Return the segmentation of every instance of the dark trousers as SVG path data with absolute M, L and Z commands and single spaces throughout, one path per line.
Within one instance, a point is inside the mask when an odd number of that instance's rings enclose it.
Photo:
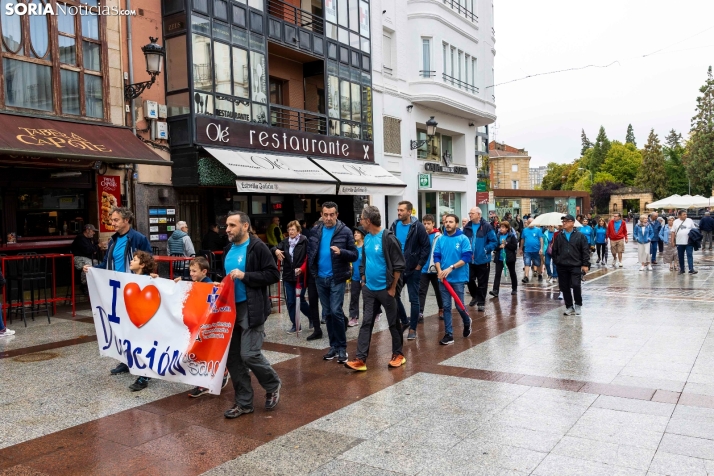
M 395 298 L 390 295 L 386 289 L 379 291 L 372 291 L 363 286 L 364 311 L 363 322 L 360 328 L 358 337 L 356 357 L 366 362 L 369 353 L 371 340 L 374 324 L 374 310 L 380 306 L 384 307 L 389 328 L 392 340 L 392 353 L 402 355 L 403 337 L 403 333 L 402 326 L 398 318 L 397 304 Z
M 308 288 L 307 289 L 309 305 L 309 312 L 308 316 L 313 326 L 314 332 L 321 333 L 319 309 L 319 295 L 317 289 L 315 278 L 310 274 L 308 274 L 307 284 Z
M 419 271 L 413 271 L 404 275 L 404 285 L 407 290 L 410 307 L 410 316 L 407 318 L 405 307 L 402 302 L 401 294 L 396 296 L 398 315 L 403 326 L 409 326 L 413 329 L 416 329 L 419 315 L 419 287 L 421 272 Z
M 325 319 L 330 345 L 334 349 L 338 351 L 346 349 L 346 327 L 345 318 L 343 310 L 345 289 L 345 282 L 336 282 L 332 277 L 326 278 L 317 277 L 316 282 L 320 301 Z
M 650 245 L 651 262 L 656 262 L 657 255 L 658 249 L 658 245 L 659 241 L 652 241 L 651 240 Z
M 297 300 L 296 291 L 297 283 L 283 280 L 283 286 L 285 294 L 286 305 L 291 323 L 296 326 L 296 316 L 298 325 L 299 324 L 300 318 L 297 312 Z M 302 287 L 300 293 L 300 302 L 299 309 L 306 317 L 310 318 L 310 306 L 305 298 L 306 288 Z
M 582 294 L 581 290 L 582 276 L 582 271 L 580 267 L 567 267 L 557 266 L 558 276 L 558 281 L 560 289 L 563 294 L 563 297 L 566 308 L 572 308 L 573 304 L 582 306 Z
M 664 242 L 660 240 L 658 242 L 657 240 L 659 252 L 662 253 L 663 253 L 664 247 Z
M 680 272 L 684 272 L 685 269 L 684 264 L 684 257 L 686 252 L 686 254 L 690 273 L 693 269 L 693 245 L 676 245 L 678 254 Z
M 477 300 L 477 305 L 484 305 L 488 287 L 488 282 L 490 270 L 490 262 L 483 264 L 473 264 L 469 263 L 469 280 L 467 284 L 469 292 L 472 298 Z
M 499 260 L 495 262 L 495 274 L 493 286 L 493 291 L 498 294 L 499 291 L 501 278 L 503 273 L 504 265 L 503 261 Z M 507 262 L 506 266 L 510 275 L 512 291 L 517 291 L 517 281 L 515 266 L 515 261 L 513 262 Z
M 360 281 L 352 280 L 350 284 L 350 293 L 349 316 L 347 317 L 352 318 L 359 319 L 359 300 L 361 292 L 363 287 Z M 375 306 L 374 311 L 374 318 L 381 312 L 381 306 Z
M 606 261 L 607 259 L 607 243 L 596 243 L 596 245 L 598 260 Z
M 247 302 L 236 303 L 236 319 L 228 354 L 226 367 L 231 377 L 235 394 L 235 403 L 242 407 L 253 408 L 253 390 L 249 370 L 251 370 L 262 387 L 269 393 L 275 392 L 280 384 L 280 378 L 262 353 L 262 349 L 264 334 L 264 326 L 262 325 L 251 328 L 248 325 Z
M 443 303 L 437 273 L 422 273 L 420 278 L 419 295 L 420 314 L 424 312 L 425 302 L 428 290 L 429 284 L 431 284 L 435 294 L 439 311 L 443 309 Z

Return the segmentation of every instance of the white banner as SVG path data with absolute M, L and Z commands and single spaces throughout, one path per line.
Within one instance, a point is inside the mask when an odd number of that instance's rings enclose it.
M 176 283 L 172 280 L 91 268 L 87 275 L 90 298 L 97 335 L 100 355 L 108 356 L 127 364 L 131 374 L 179 382 L 208 388 L 211 394 L 220 394 L 222 379 L 235 320 L 235 302 L 233 281 L 227 277 L 219 285 L 181 281 Z

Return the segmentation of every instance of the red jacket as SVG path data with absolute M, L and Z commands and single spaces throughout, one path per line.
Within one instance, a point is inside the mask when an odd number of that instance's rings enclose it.
M 615 232 L 614 225 L 615 220 L 610 220 L 608 223 L 607 234 L 607 238 L 612 241 L 627 240 L 627 225 L 625 221 L 621 219 L 621 225 L 618 233 Z

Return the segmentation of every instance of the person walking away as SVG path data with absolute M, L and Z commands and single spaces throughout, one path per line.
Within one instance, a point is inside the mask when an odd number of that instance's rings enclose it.
M 401 250 L 402 246 L 391 230 L 382 230 L 381 225 L 381 214 L 376 206 L 368 206 L 363 209 L 360 220 L 366 232 L 364 245 L 361 250 L 362 258 L 359 269 L 360 281 L 363 285 L 364 309 L 363 320 L 358 336 L 356 358 L 345 363 L 348 368 L 359 371 L 367 371 L 366 362 L 369 352 L 375 317 L 375 307 L 384 306 L 392 342 L 392 356 L 388 364 L 388 368 L 399 368 L 407 362 L 402 352 L 403 332 L 398 315 L 397 302 L 395 298 L 401 290 L 401 273 L 405 270 L 406 262 Z
M 469 212 L 470 221 L 463 230 L 464 235 L 470 242 L 472 253 L 471 261 L 468 263 L 469 275 L 467 286 L 472 299 L 469 303 L 470 308 L 477 304 L 477 310 L 482 313 L 485 309 L 485 301 L 488 288 L 488 283 L 490 268 L 491 254 L 496 247 L 497 243 L 495 232 L 493 228 L 487 221 L 482 218 L 482 213 L 479 207 L 473 207 Z
M 92 266 L 98 264 L 97 255 L 99 247 L 93 240 L 95 234 L 98 230 L 91 224 L 86 224 L 83 228 L 83 232 L 77 235 L 71 245 L 71 251 L 74 256 L 74 261 L 75 269 L 82 270 L 80 280 L 84 294 L 88 295 L 86 276 L 86 272 L 83 271 L 86 265 Z
M 390 230 L 396 237 L 400 244 L 406 262 L 403 278 L 404 284 L 407 289 L 410 306 L 410 315 L 408 320 L 400 293 L 396 297 L 399 316 L 404 329 L 408 328 L 416 332 L 419 315 L 419 286 L 422 267 L 426 264 L 431 250 L 428 235 L 422 223 L 412 216 L 413 204 L 408 201 L 400 201 L 397 210 L 398 219 L 392 223 Z
M 640 271 L 649 270 L 653 270 L 650 261 L 651 242 L 653 235 L 653 226 L 649 223 L 646 215 L 641 214 L 639 218 L 639 223 L 635 224 L 633 230 L 633 238 L 638 247 L 638 260 L 641 264 Z
M 357 260 L 357 252 L 354 242 L 354 238 L 348 227 L 338 219 L 338 207 L 336 203 L 330 201 L 322 203 L 322 221 L 312 233 L 308 250 L 308 268 L 316 279 L 317 290 L 325 319 L 331 349 L 323 356 L 323 360 L 332 360 L 336 357 L 339 364 L 347 362 L 346 339 L 346 321 L 343 310 L 345 290 L 345 284 L 351 275 L 350 263 Z
M 547 283 L 551 283 L 553 279 L 554 275 L 554 265 L 552 261 L 552 256 L 550 252 L 552 249 L 551 245 L 554 237 L 555 232 L 555 228 L 552 226 L 548 226 L 544 232 L 543 230 L 544 242 L 544 252 L 545 270 L 548 276 Z
M 625 248 L 625 246 L 628 242 L 627 225 L 622 219 L 622 214 L 615 212 L 608 224 L 608 228 L 607 237 L 610 242 L 611 251 L 614 259 L 612 267 L 623 267 L 622 259 Z
M 221 251 L 227 244 L 226 236 L 221 236 L 219 233 L 219 229 L 218 224 L 214 223 L 209 226 L 209 230 L 206 234 L 202 239 L 201 245 L 201 249 L 215 252 L 216 251 Z
M 686 252 L 689 274 L 696 274 L 699 272 L 693 269 L 693 246 L 689 244 L 689 231 L 695 227 L 694 223 L 687 215 L 686 209 L 678 211 L 678 217 L 674 222 L 671 231 L 670 240 L 672 244 L 676 245 L 677 249 L 679 265 L 679 274 L 684 274 L 685 270 L 684 263 L 684 256 Z
M 284 235 L 280 229 L 280 219 L 278 216 L 274 216 L 271 221 L 266 230 L 266 240 L 268 245 L 272 247 L 276 246 L 284 239 Z
M 517 278 L 515 268 L 516 258 L 518 247 L 518 241 L 514 235 L 510 232 L 510 222 L 503 220 L 500 225 L 499 233 L 496 237 L 498 245 L 494 254 L 495 272 L 493 288 L 489 293 L 492 296 L 497 298 L 499 294 L 501 278 L 505 266 L 510 274 L 512 291 L 510 295 L 517 295 Z
M 358 257 L 356 261 L 352 263 L 352 272 L 350 284 L 349 322 L 347 327 L 354 327 L 359 325 L 359 305 L 362 286 L 359 268 L 362 262 L 362 248 L 364 244 L 364 239 L 367 234 L 363 227 L 359 226 L 354 228 L 353 234 Z M 374 310 L 375 314 L 374 317 L 375 323 L 380 312 L 380 306 L 376 306 Z
M 597 252 L 597 260 L 596 264 L 600 264 L 602 262 L 604 266 L 607 262 L 607 236 L 608 228 L 606 223 L 604 219 L 600 218 L 596 227 L 594 228 L 595 244 Z
M 661 229 L 661 224 L 657 212 L 652 212 L 649 216 L 648 220 L 648 224 L 651 226 L 653 235 L 650 244 L 650 249 L 651 261 L 650 261 L 652 265 L 658 265 L 657 256 L 658 248 L 660 244 L 659 237 Z
M 188 234 L 188 227 L 186 221 L 179 221 L 176 225 L 176 229 L 169 238 L 167 242 L 167 247 L 170 255 L 175 256 L 181 255 L 187 257 L 195 256 L 195 250 L 190 237 Z
M 582 301 L 582 294 L 581 290 L 583 273 L 587 273 L 590 262 L 589 248 L 586 237 L 574 227 L 575 218 L 569 214 L 562 217 L 563 230 L 558 233 L 553 242 L 553 256 L 558 272 L 559 287 L 563 295 L 566 308 L 564 315 L 581 315 Z
M 285 294 L 286 305 L 291 323 L 291 328 L 286 332 L 291 335 L 300 329 L 300 319 L 297 307 L 297 300 L 298 284 L 304 280 L 303 267 L 307 259 L 307 239 L 301 234 L 302 228 L 298 221 L 294 220 L 288 223 L 288 237 L 284 239 L 276 246 L 271 249 L 272 253 L 282 262 L 283 287 Z M 300 311 L 309 318 L 309 305 L 305 297 L 307 286 L 300 286 Z
M 146 275 L 154 277 L 157 277 L 156 273 L 158 266 L 149 252 L 139 250 L 135 252 L 133 257 L 129 264 L 130 273 L 141 275 Z M 134 392 L 140 391 L 146 388 L 151 377 L 139 376 L 128 388 Z
M 703 218 L 699 221 L 699 229 L 703 235 L 702 246 L 702 250 L 705 250 L 708 242 L 709 244 L 709 250 L 712 251 L 712 235 L 714 231 L 714 218 L 711 217 L 711 213 L 708 211 L 706 211 Z
M 544 238 L 541 230 L 533 224 L 533 219 L 529 219 L 526 226 L 521 235 L 521 247 L 524 263 L 524 276 L 522 280 L 523 283 L 528 283 L 530 271 L 532 267 L 535 279 L 536 275 L 541 282 L 543 278 L 538 272 L 541 265 L 543 242 Z
M 458 227 L 458 216 L 448 213 L 444 218 L 445 233 L 436 243 L 434 254 L 434 260 L 438 275 L 444 308 L 444 322 L 445 334 L 439 343 L 443 345 L 449 345 L 454 343 L 452 321 L 452 296 L 447 289 L 443 281 L 447 280 L 458 298 L 463 302 L 464 296 L 464 286 L 468 279 L 468 269 L 464 267 L 470 262 L 472 253 L 469 240 Z M 471 333 L 471 320 L 466 311 L 456 307 L 463 321 L 463 337 L 468 337 Z
M 436 243 L 442 235 L 436 225 L 435 216 L 428 214 L 422 218 L 422 222 L 429 237 L 431 247 L 429 259 L 426 264 L 422 269 L 420 280 L 419 294 L 420 310 L 419 322 L 423 321 L 423 315 L 425 307 L 426 297 L 428 292 L 429 284 L 432 286 L 437 302 L 439 318 L 443 320 L 443 304 L 435 265 L 433 255 Z M 416 338 L 416 332 L 409 331 L 407 339 L 412 340 Z
M 667 223 L 662 228 L 660 232 L 660 242 L 665 243 L 663 254 L 664 263 L 669 265 L 669 271 L 677 270 L 678 266 L 676 258 L 677 251 L 676 246 L 672 243 L 670 237 L 675 219 L 671 216 L 667 218 Z
M 277 374 L 262 353 L 264 334 L 264 324 L 271 311 L 271 303 L 269 286 L 278 282 L 280 277 L 277 267 L 268 247 L 256 236 L 248 232 L 251 227 L 249 216 L 243 212 L 233 211 L 228 213 L 226 221 L 226 229 L 230 244 L 224 249 L 223 262 L 225 274 L 234 280 L 235 288 L 236 317 L 229 348 L 226 366 L 231 377 L 235 394 L 234 406 L 223 413 L 225 418 L 232 419 L 254 411 L 253 402 L 253 391 L 249 369 L 266 392 L 265 409 L 270 410 L 275 408 L 280 398 L 281 381 Z

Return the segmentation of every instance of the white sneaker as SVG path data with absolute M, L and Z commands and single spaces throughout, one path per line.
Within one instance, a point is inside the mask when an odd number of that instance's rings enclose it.
M 8 328 L 4 328 L 6 329 L 4 331 L 0 331 L 0 337 L 6 336 L 10 336 L 15 334 L 15 331 Z
M 614 268 L 618 267 L 617 266 L 617 260 L 614 260 L 612 266 Z
M 564 310 L 564 315 L 566 316 L 575 315 L 576 313 L 575 309 L 571 307 L 570 308 L 566 308 L 565 312 Z
M 648 264 L 647 269 L 648 271 L 652 271 L 653 269 L 651 264 Z
M 640 266 L 639 272 L 640 270 L 640 272 L 645 270 L 645 266 Z
M 574 309 L 575 315 L 580 315 L 582 314 L 581 310 L 581 306 L 578 305 L 574 305 Z
M 623 267 L 623 264 L 620 260 L 618 263 L 618 267 L 621 268 Z
M 561 291 L 558 296 L 558 300 L 563 300 L 563 295 L 562 291 Z

